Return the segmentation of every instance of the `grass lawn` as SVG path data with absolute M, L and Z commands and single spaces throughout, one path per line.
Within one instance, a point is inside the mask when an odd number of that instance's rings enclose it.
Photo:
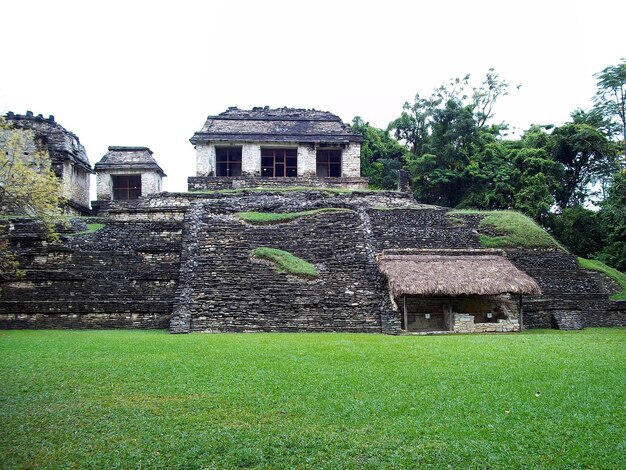
M 506 335 L 405 337 L 353 334 L 268 334 L 170 335 L 163 331 L 0 331 L 0 468 L 130 467 L 135 468 L 268 467 L 363 468 L 432 466 L 461 468 L 556 467 L 624 468 L 626 452 L 626 328 L 566 332 L 546 331 Z

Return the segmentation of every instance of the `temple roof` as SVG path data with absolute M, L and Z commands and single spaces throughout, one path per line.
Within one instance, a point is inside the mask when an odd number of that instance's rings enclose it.
M 209 116 L 201 130 L 195 133 L 190 140 L 194 145 L 201 142 L 216 141 L 246 141 L 269 142 L 343 143 L 364 141 L 362 136 L 352 132 L 350 125 L 343 123 L 339 117 L 329 112 L 310 109 L 281 108 L 273 109 L 266 107 L 256 107 L 251 110 L 243 110 L 232 107 L 216 116 Z
M 165 174 L 152 155 L 153 153 L 148 147 L 132 147 L 110 146 L 107 153 L 103 156 L 101 160 L 94 165 L 95 171 L 111 169 L 146 170 L 153 170 L 159 172 L 162 176 L 166 176 Z

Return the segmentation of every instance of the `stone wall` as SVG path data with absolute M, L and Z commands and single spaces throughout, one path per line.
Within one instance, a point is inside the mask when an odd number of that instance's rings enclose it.
M 5 279 L 0 284 L 0 328 L 168 328 L 179 272 L 182 226 L 181 222 L 165 222 L 117 221 L 109 219 L 98 221 L 106 224 L 104 228 L 92 233 L 80 233 L 87 228 L 84 221 L 62 235 L 62 243 L 50 244 L 42 240 L 37 226 L 20 220 L 12 221 L 5 233 L 19 253 L 19 259 L 25 275 L 20 278 Z
M 369 178 L 353 177 L 343 177 L 339 178 L 331 177 L 326 178 L 308 177 L 247 177 L 188 177 L 188 187 L 189 191 L 204 191 L 228 189 L 251 188 L 271 188 L 294 187 L 333 188 L 356 189 L 367 189 L 369 182 Z
M 102 201 L 113 200 L 113 185 L 112 176 L 121 175 L 141 175 L 141 196 L 148 196 L 162 192 L 162 177 L 157 171 L 144 169 L 135 169 L 123 170 L 118 169 L 114 170 L 100 170 L 97 174 L 97 200 Z
M 311 178 L 316 176 L 316 158 L 318 145 L 314 144 L 303 144 L 279 142 L 245 142 L 231 141 L 231 142 L 200 144 L 196 144 L 196 177 L 216 176 L 216 147 L 242 147 L 242 175 L 249 177 L 261 177 L 261 148 L 297 148 L 297 173 L 299 177 Z M 342 149 L 342 177 L 349 178 L 360 178 L 360 158 L 361 144 L 357 142 L 351 142 Z
M 523 270 L 535 279 L 542 289 L 542 296 L 523 296 L 524 326 L 530 328 L 550 328 L 558 325 L 559 319 L 569 317 L 562 312 L 571 312 L 580 317 L 581 326 L 626 326 L 626 303 L 611 301 L 609 298 L 612 293 L 618 291 L 618 286 L 605 275 L 579 268 L 576 256 L 560 251 L 532 250 L 507 250 L 507 257 L 517 268 Z
M 382 332 L 381 310 L 386 303 L 384 286 L 369 256 L 363 234 L 363 223 L 356 212 L 325 213 L 298 219 L 292 222 L 266 226 L 257 226 L 246 223 L 231 214 L 212 213 L 202 206 L 189 211 L 186 226 L 190 237 L 185 237 L 181 278 L 186 280 L 179 289 L 173 322 L 175 332 L 198 331 L 339 331 Z M 255 259 L 251 254 L 260 245 L 287 251 L 315 265 L 321 274 L 316 280 L 303 280 L 287 274 L 276 272 L 271 263 Z
M 97 232 L 79 234 L 86 229 L 82 220 L 64 234 L 61 244 L 44 243 L 35 226 L 22 220 L 11 221 L 5 234 L 19 251 L 25 277 L 0 280 L 0 328 L 33 327 L 168 327 L 174 332 L 199 331 L 362 331 L 394 333 L 401 332 L 401 312 L 390 298 L 385 281 L 376 267 L 376 254 L 389 249 L 478 250 L 478 232 L 471 226 L 459 224 L 442 208 L 416 204 L 410 193 L 357 191 L 349 193 L 314 190 L 293 192 L 241 190 L 234 193 L 181 193 L 154 195 L 135 201 L 107 201 L 100 206 L 100 220 L 107 225 Z M 582 326 L 626 325 L 626 302 L 612 302 L 608 297 L 617 287 L 603 275 L 579 269 L 575 257 L 559 251 L 502 250 L 509 260 L 536 279 L 545 295 L 523 298 L 523 323 L 525 327 L 569 327 L 578 319 Z M 252 251 L 261 245 L 286 250 L 318 267 L 320 278 L 306 281 L 275 271 L 270 263 L 253 258 Z M 350 211 L 325 213 L 270 226 L 249 225 L 235 216 L 238 211 L 291 212 L 326 207 L 346 208 Z M 481 331 L 480 323 L 460 316 L 457 331 Z M 514 322 L 500 325 L 503 332 L 515 327 Z M 495 328 L 490 321 L 484 329 Z

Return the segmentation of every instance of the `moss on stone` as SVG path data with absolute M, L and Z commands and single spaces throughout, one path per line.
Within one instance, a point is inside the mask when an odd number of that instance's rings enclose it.
M 516 211 L 490 211 L 468 210 L 455 210 L 447 213 L 451 217 L 467 215 L 477 215 L 482 216 L 479 227 L 483 229 L 498 232 L 497 236 L 483 233 L 480 234 L 480 245 L 485 248 L 538 248 L 566 250 L 549 234 L 530 218 Z
M 315 278 L 319 275 L 317 268 L 310 263 L 286 251 L 278 249 L 266 247 L 258 247 L 253 253 L 255 257 L 269 260 L 274 263 L 275 268 L 278 272 L 282 272 L 305 278 Z

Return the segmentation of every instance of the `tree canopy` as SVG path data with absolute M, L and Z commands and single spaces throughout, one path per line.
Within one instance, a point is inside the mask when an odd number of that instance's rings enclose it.
M 549 229 L 576 254 L 586 257 L 596 257 L 615 267 L 626 270 L 626 206 L 625 177 L 619 168 L 626 168 L 625 146 L 626 140 L 626 120 L 624 114 L 626 91 L 626 61 L 607 67 L 597 75 L 598 85 L 594 106 L 591 110 L 577 109 L 571 113 L 571 120 L 560 125 L 532 125 L 517 139 L 508 139 L 506 122 L 493 122 L 498 101 L 509 93 L 510 85 L 491 68 L 477 85 L 472 85 L 470 75 L 452 79 L 433 90 L 428 96 L 416 94 L 412 102 L 405 102 L 400 114 L 385 130 L 374 128 L 357 116 L 353 122 L 353 129 L 363 135 L 362 172 L 376 188 L 392 189 L 395 185 L 397 170 L 404 169 L 411 175 L 415 197 L 419 202 L 461 208 L 494 209 L 513 209 L 525 213 Z

